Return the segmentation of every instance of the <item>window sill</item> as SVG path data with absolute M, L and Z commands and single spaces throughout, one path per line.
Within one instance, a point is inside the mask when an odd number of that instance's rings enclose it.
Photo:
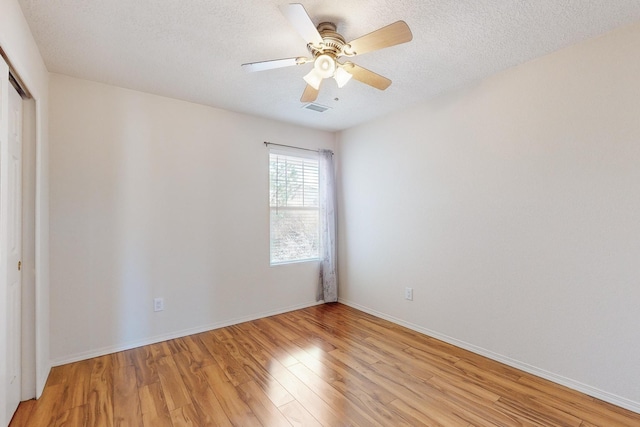
M 294 264 L 308 263 L 315 262 L 319 262 L 321 258 L 313 258 L 311 259 L 297 260 L 287 261 L 275 262 L 271 262 L 270 265 L 272 267 L 287 265 Z

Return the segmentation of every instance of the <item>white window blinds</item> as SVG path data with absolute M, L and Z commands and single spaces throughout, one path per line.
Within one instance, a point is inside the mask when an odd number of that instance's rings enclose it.
M 269 155 L 270 187 L 270 263 L 275 264 L 319 259 L 319 169 L 317 156 L 313 152 L 309 155 L 271 150 Z

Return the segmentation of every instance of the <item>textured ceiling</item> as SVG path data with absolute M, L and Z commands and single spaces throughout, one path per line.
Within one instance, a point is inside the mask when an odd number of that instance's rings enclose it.
M 340 90 L 332 80 L 325 83 L 316 102 L 333 108 L 323 114 L 303 109 L 299 99 L 305 86 L 302 79 L 312 64 L 246 74 L 240 67 L 242 63 L 307 55 L 306 43 L 280 13 L 278 6 L 288 2 L 280 0 L 54 0 L 19 0 L 49 71 L 222 108 L 328 130 L 340 130 L 368 121 L 513 66 L 640 19 L 640 0 L 307 0 L 302 2 L 314 22 L 331 21 L 348 41 L 398 20 L 406 21 L 414 34 L 412 42 L 355 57 L 354 62 L 391 79 L 394 83 L 385 91 L 379 91 L 354 80 Z

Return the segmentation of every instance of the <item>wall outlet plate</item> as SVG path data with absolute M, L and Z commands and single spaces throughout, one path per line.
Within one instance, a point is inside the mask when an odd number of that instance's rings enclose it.
M 409 287 L 406 287 L 405 290 L 405 299 L 408 300 L 413 300 L 413 289 Z
M 154 298 L 154 312 L 163 311 L 164 309 L 164 299 L 159 297 L 158 298 Z

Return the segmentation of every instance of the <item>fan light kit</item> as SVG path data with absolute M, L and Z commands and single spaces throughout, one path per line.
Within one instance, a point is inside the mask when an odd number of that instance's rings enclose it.
M 326 79 L 333 78 L 339 88 L 344 87 L 352 78 L 380 90 L 384 90 L 392 83 L 389 79 L 348 61 L 342 63 L 338 59 L 342 57 L 350 57 L 408 42 L 412 40 L 412 34 L 407 24 L 403 21 L 398 21 L 347 43 L 343 37 L 336 31 L 336 25 L 329 22 L 322 22 L 316 28 L 302 4 L 296 4 L 283 5 L 280 9 L 284 15 L 305 40 L 312 58 L 299 57 L 242 64 L 242 68 L 249 72 L 313 63 L 313 68 L 303 78 L 307 85 L 301 98 L 301 102 L 311 102 L 316 100 L 322 82 Z

